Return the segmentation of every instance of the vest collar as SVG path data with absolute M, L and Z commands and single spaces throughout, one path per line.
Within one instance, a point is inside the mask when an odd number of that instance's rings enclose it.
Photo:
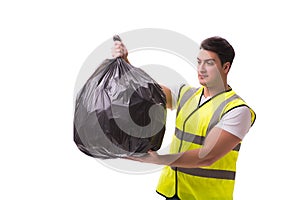
M 202 96 L 204 96 L 204 86 L 201 86 L 197 92 L 197 93 L 200 92 L 201 92 L 201 94 L 199 100 L 198 107 L 201 107 L 215 98 L 220 95 L 225 93 L 233 91 L 232 90 L 232 89 L 228 84 L 229 88 L 230 89 L 221 92 L 213 96 L 208 100 L 206 101 L 202 104 L 200 104 Z

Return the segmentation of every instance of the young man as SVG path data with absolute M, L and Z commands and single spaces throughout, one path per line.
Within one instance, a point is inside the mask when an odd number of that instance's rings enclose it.
M 233 200 L 234 183 L 236 170 L 236 163 L 240 147 L 240 143 L 255 121 L 255 113 L 231 88 L 227 83 L 227 76 L 231 67 L 235 54 L 233 47 L 224 39 L 220 37 L 212 37 L 205 40 L 201 43 L 199 54 L 197 58 L 198 62 L 198 77 L 201 88 L 193 88 L 184 84 L 177 93 L 169 88 L 162 86 L 167 98 L 167 107 L 172 109 L 177 108 L 175 132 L 170 149 L 170 154 L 160 155 L 150 150 L 147 156 L 140 158 L 129 158 L 137 161 L 162 165 L 166 165 L 163 170 L 157 188 L 157 192 L 168 199 L 195 200 Z M 116 42 L 113 51 L 113 57 L 123 57 L 126 61 L 128 54 L 126 48 L 122 42 Z

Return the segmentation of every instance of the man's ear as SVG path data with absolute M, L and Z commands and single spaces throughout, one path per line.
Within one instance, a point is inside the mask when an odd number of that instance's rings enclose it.
M 227 62 L 223 64 L 223 69 L 226 74 L 229 72 L 231 66 L 230 62 Z

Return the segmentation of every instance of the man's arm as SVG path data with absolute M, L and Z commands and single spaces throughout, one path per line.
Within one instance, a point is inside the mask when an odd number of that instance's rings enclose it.
M 137 161 L 156 164 L 161 165 L 167 165 L 175 167 L 190 168 L 194 168 L 204 166 L 209 166 L 218 160 L 230 151 L 242 140 L 237 137 L 226 131 L 215 126 L 208 135 L 205 141 L 203 148 L 192 150 L 176 154 L 172 154 L 160 155 L 155 152 L 151 151 L 150 150 L 149 155 L 139 158 L 133 157 L 129 158 Z
M 166 97 L 166 103 L 167 101 L 166 106 L 167 108 L 172 109 L 172 99 L 171 90 L 167 87 L 163 85 L 159 85 L 161 86 L 164 93 Z

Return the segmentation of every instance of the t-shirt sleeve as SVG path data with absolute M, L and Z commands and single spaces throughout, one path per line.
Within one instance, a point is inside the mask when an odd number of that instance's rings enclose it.
M 216 126 L 236 136 L 242 140 L 248 132 L 251 126 L 251 114 L 249 108 L 246 106 L 242 106 L 233 109 L 224 115 Z

